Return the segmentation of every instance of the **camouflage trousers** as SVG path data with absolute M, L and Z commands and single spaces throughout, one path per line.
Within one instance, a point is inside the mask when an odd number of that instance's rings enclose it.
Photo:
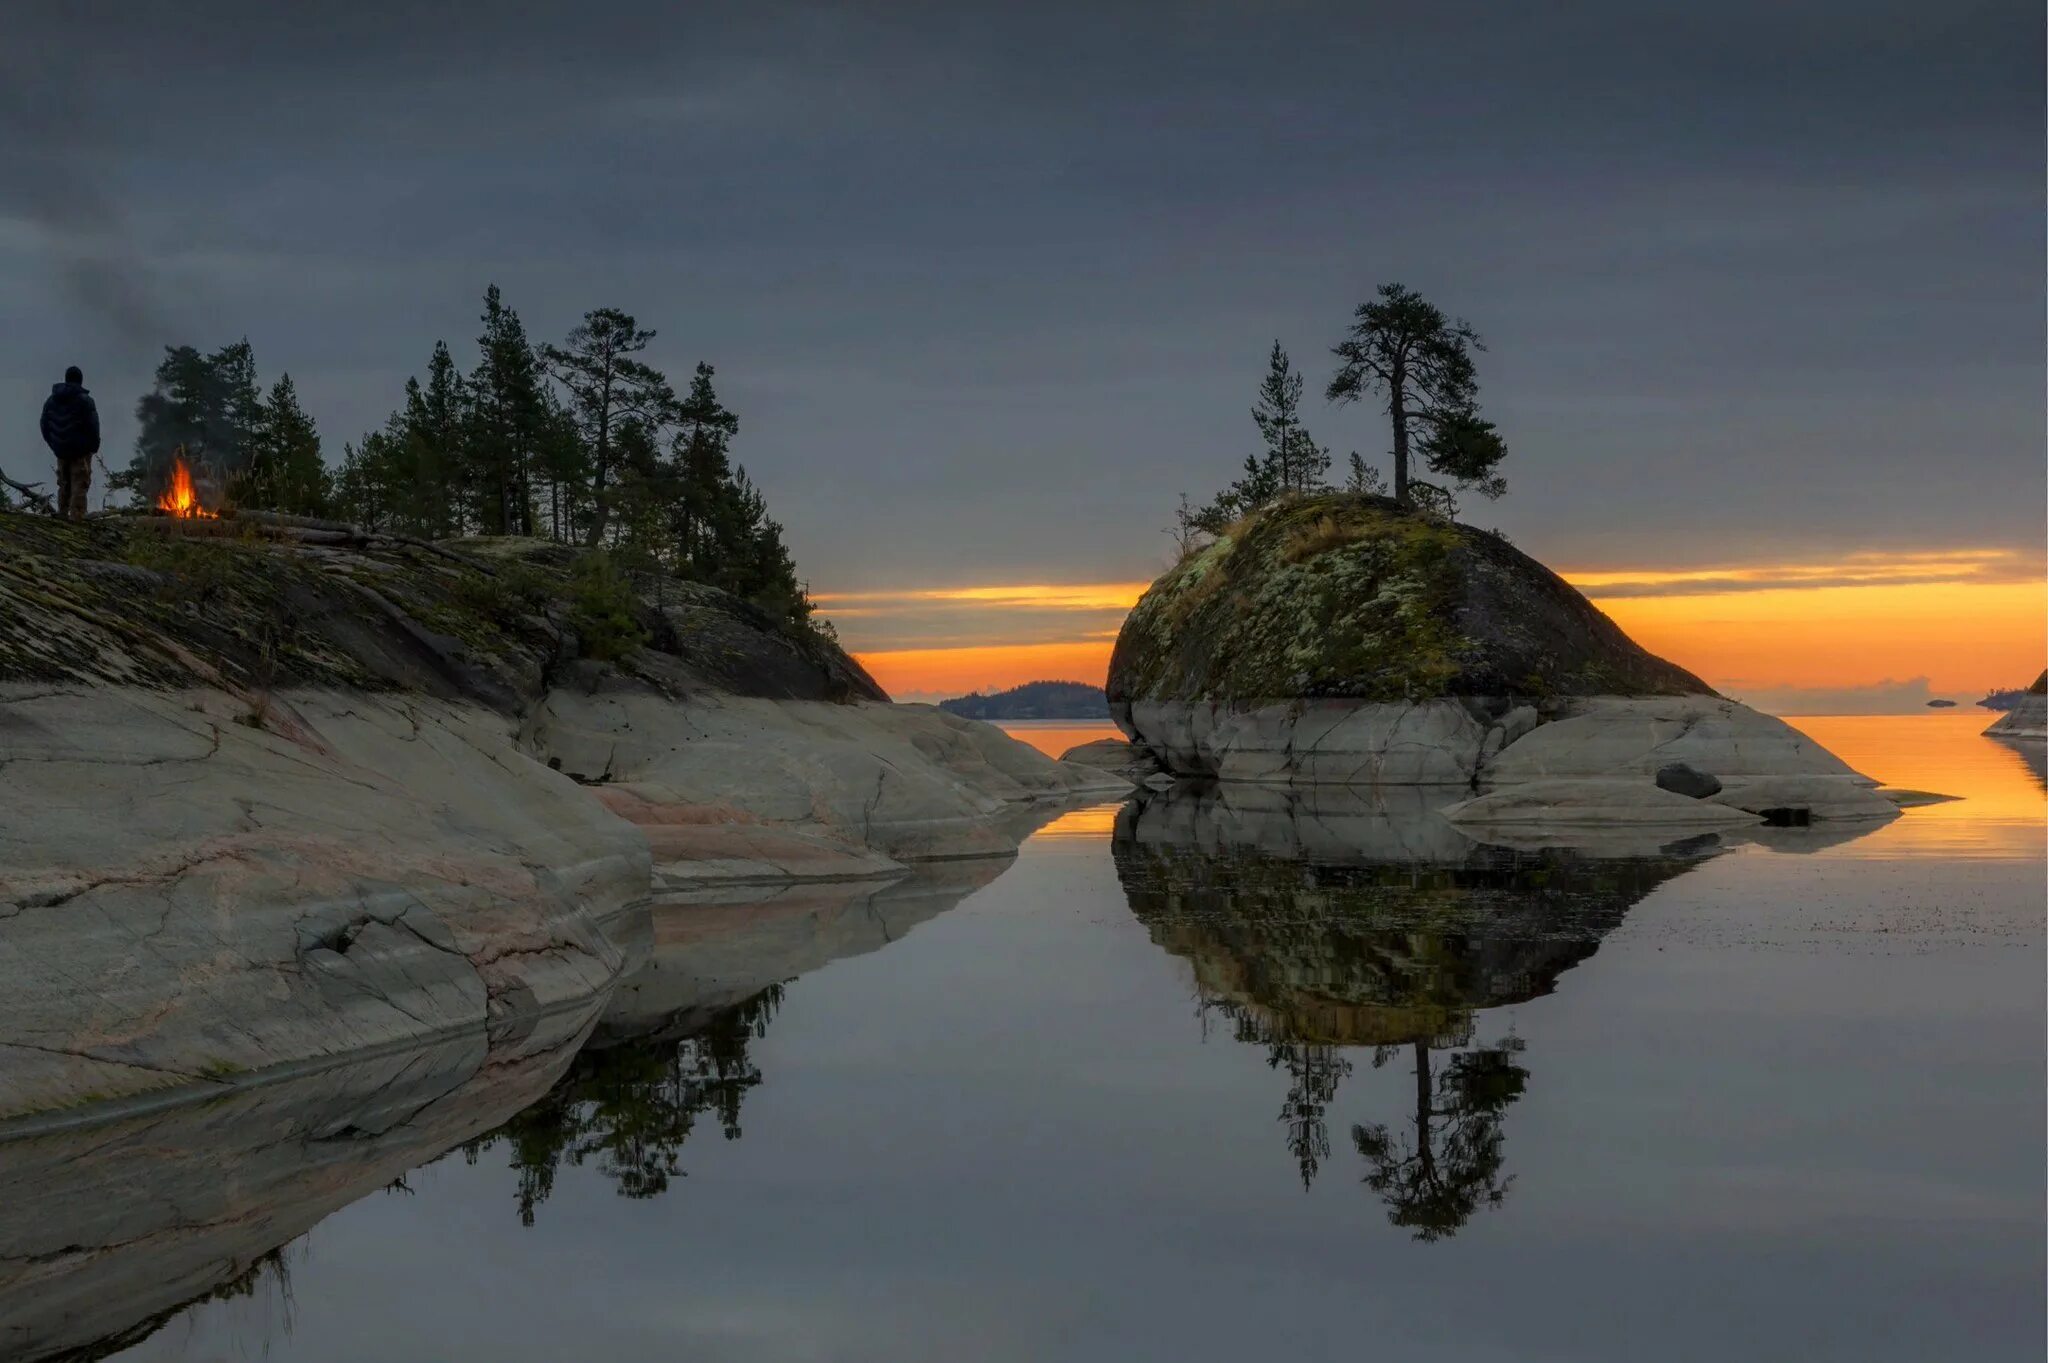
M 59 456 L 56 504 L 56 511 L 59 516 L 82 521 L 87 515 L 87 502 L 92 470 L 92 456 Z

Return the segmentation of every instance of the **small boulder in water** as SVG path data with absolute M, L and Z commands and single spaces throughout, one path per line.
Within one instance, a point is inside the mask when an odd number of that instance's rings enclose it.
M 1722 782 L 1713 775 L 1703 772 L 1683 762 L 1671 762 L 1658 767 L 1655 777 L 1655 784 L 1662 789 L 1697 799 L 1711 798 L 1722 790 Z
M 1150 753 L 1120 738 L 1105 738 L 1074 747 L 1063 754 L 1060 761 L 1111 773 L 1137 784 L 1144 784 L 1151 778 L 1161 775 L 1164 769 Z
M 1802 826 L 1815 821 L 1858 820 L 1885 821 L 1897 817 L 1900 804 L 1851 779 L 1808 775 L 1780 775 L 1735 779 L 1712 800 L 1716 803 L 1750 812 L 1778 825 Z

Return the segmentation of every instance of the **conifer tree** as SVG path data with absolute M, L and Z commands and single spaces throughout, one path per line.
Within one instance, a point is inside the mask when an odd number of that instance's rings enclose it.
M 323 515 L 328 508 L 329 480 L 316 427 L 301 406 L 290 373 L 282 374 L 257 410 L 247 466 L 235 482 L 235 499 L 240 505 L 303 515 Z
M 721 518 L 717 551 L 720 571 L 711 579 L 718 585 L 753 602 L 777 617 L 797 621 L 805 620 L 813 609 L 783 539 L 783 526 L 768 515 L 765 497 L 749 479 L 744 467 L 736 468 L 729 487 L 725 516 Z
M 564 346 L 547 345 L 542 348 L 550 372 L 570 395 L 570 410 L 582 433 L 591 463 L 587 492 L 592 518 L 584 538 L 587 546 L 602 544 L 614 509 L 613 486 L 627 470 L 623 467 L 616 441 L 618 430 L 631 421 L 652 434 L 672 420 L 676 397 L 667 380 L 658 371 L 636 358 L 656 333 L 639 327 L 631 315 L 610 307 L 586 312 L 581 323 L 569 333 Z
M 265 413 L 251 344 L 246 337 L 217 351 L 210 359 L 216 380 L 230 448 L 223 452 L 224 468 L 247 468 L 251 460 L 251 446 L 264 425 Z
M 171 451 L 184 444 L 194 460 L 219 471 L 240 505 L 312 514 L 339 514 L 365 527 L 435 538 L 472 534 L 540 534 L 602 550 L 615 569 L 664 570 L 735 593 L 794 625 L 808 622 L 813 605 L 765 496 L 730 453 L 740 422 L 715 391 L 713 366 L 700 363 L 680 401 L 663 374 L 637 357 L 653 334 L 618 309 L 592 310 L 560 347 L 532 347 L 518 318 L 494 285 L 486 291 L 477 365 L 464 377 L 445 343 L 436 343 L 424 375 L 406 380 L 401 404 L 380 428 L 347 445 L 332 474 L 321 461 L 319 435 L 287 374 L 264 396 L 256 386 L 253 353 L 245 340 L 208 355 L 186 346 L 166 351 L 154 391 L 137 406 L 143 431 L 125 484 L 154 496 Z
M 1197 527 L 1212 533 L 1283 496 L 1309 493 L 1325 486 L 1331 457 L 1327 449 L 1316 442 L 1301 422 L 1299 409 L 1304 383 L 1277 339 L 1270 350 L 1268 370 L 1260 385 L 1251 415 L 1264 447 L 1261 452 L 1246 457 L 1243 475 L 1194 516 Z
M 1387 495 L 1388 488 L 1384 477 L 1376 466 L 1367 463 L 1357 451 L 1352 451 L 1348 458 L 1348 473 L 1344 490 L 1357 494 Z
M 738 417 L 722 405 L 713 386 L 714 367 L 701 361 L 696 367 L 689 389 L 678 407 L 678 427 L 672 447 L 677 473 L 677 495 L 671 506 L 672 566 L 686 575 L 704 581 L 715 581 L 721 522 L 731 519 L 729 446 L 739 429 Z
M 485 534 L 530 534 L 534 531 L 531 495 L 532 462 L 545 437 L 549 420 L 539 361 L 516 313 L 504 304 L 496 284 L 487 287 L 478 366 L 468 380 L 464 468 L 466 485 L 478 527 Z
M 344 443 L 343 459 L 332 480 L 332 505 L 336 515 L 367 530 L 415 529 L 402 523 L 396 509 L 402 499 L 396 490 L 404 481 L 394 449 L 396 442 L 388 430 L 367 433 L 359 442 Z
M 1478 416 L 1476 371 L 1471 354 L 1485 349 L 1479 336 L 1464 320 L 1453 321 L 1411 289 L 1390 283 L 1357 308 L 1347 337 L 1332 349 L 1341 363 L 1326 392 L 1330 401 L 1348 404 L 1368 394 L 1385 398 L 1392 439 L 1394 497 L 1405 507 L 1419 504 L 1450 515 L 1457 509 L 1453 489 L 1414 476 L 1415 457 L 1431 472 L 1492 498 L 1503 494 L 1506 483 L 1496 470 L 1508 451 L 1493 424 Z
M 405 401 L 395 434 L 402 448 L 394 451 L 397 479 L 392 491 L 402 501 L 401 517 L 413 533 L 436 539 L 458 531 L 465 456 L 463 440 L 466 425 L 463 386 L 446 343 L 437 340 L 429 361 L 425 385 L 416 378 L 407 379 Z
M 252 348 L 246 338 L 206 355 L 192 346 L 169 347 L 155 370 L 153 389 L 138 400 L 136 413 L 139 426 L 134 457 L 115 485 L 138 491 L 145 502 L 153 501 L 167 481 L 174 453 L 181 451 L 198 476 L 219 484 L 246 471 L 261 408 Z
M 1299 412 L 1304 382 L 1277 339 L 1269 354 L 1269 369 L 1259 388 L 1252 416 L 1266 448 L 1259 462 L 1271 471 L 1271 480 L 1280 495 L 1304 493 L 1324 487 L 1330 463 L 1329 451 L 1316 443 L 1301 422 Z

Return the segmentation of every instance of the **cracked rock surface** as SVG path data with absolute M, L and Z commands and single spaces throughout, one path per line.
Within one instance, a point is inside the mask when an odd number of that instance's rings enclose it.
M 184 1088 L 222 1087 L 267 1071 L 462 1032 L 481 1037 L 496 1015 L 585 1001 L 612 983 L 623 960 L 605 925 L 645 901 L 648 870 L 646 844 L 567 779 L 526 758 L 489 713 L 433 699 L 309 692 L 273 697 L 276 723 L 259 730 L 235 722 L 236 702 L 216 691 L 103 688 L 0 690 L 0 1118 Z
M 517 1020 L 600 998 L 621 976 L 625 941 L 656 886 L 897 876 L 915 862 L 1007 854 L 1018 845 L 1020 812 L 1070 795 L 1116 796 L 1128 783 L 1047 759 L 992 727 L 888 700 L 837 645 L 710 588 L 663 578 L 629 588 L 640 646 L 608 662 L 585 656 L 569 550 L 530 541 L 463 541 L 435 547 L 363 534 L 352 546 L 290 544 L 218 523 L 194 538 L 113 517 L 75 524 L 0 512 L 0 1134 L 25 1122 L 201 1097 L 377 1051 L 459 1035 L 500 1035 Z

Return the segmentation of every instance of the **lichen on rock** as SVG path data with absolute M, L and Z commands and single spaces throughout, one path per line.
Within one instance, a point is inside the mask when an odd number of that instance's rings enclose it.
M 1642 649 L 1572 586 L 1496 534 L 1401 508 L 1385 497 L 1331 493 L 1282 499 L 1189 553 L 1146 591 L 1118 637 L 1105 690 L 1119 726 L 1173 773 L 1247 784 L 1490 787 L 1543 782 L 1542 799 L 1514 806 L 1525 813 L 1549 809 L 1575 820 L 1621 818 L 1631 798 L 1657 803 L 1656 773 L 1674 762 L 1690 763 L 1707 783 L 1809 776 L 1844 787 L 1809 803 L 1816 818 L 1873 808 L 1861 789 L 1873 784 L 1783 722 L 1719 696 L 1697 676 Z M 1727 820 L 1726 806 L 1687 811 L 1697 821 Z M 1472 818 L 1505 804 L 1474 802 Z
M 1175 565 L 1140 600 L 1121 633 L 1111 662 L 1108 691 L 1112 704 L 1144 700 L 1246 703 L 1283 698 L 1337 698 L 1381 702 L 1416 701 L 1447 696 L 1524 696 L 1713 694 L 1699 678 L 1644 651 L 1562 579 L 1493 533 L 1403 510 L 1387 498 L 1333 493 L 1285 500 L 1246 519 Z

